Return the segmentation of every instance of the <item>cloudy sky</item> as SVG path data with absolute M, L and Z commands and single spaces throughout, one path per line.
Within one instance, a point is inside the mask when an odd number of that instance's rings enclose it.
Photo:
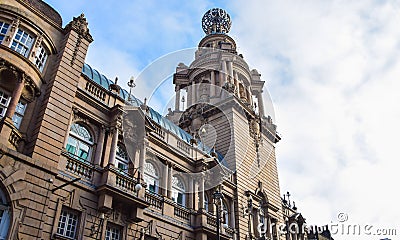
M 337 215 L 344 212 L 349 216 L 345 224 L 373 225 L 372 232 L 378 228 L 396 228 L 400 236 L 400 222 L 397 201 L 400 197 L 400 189 L 397 185 L 400 163 L 399 139 L 400 133 L 400 91 L 400 1 L 380 0 L 360 0 L 267 1 L 263 0 L 255 1 L 147 1 L 125 0 L 116 1 L 96 0 L 91 1 L 73 0 L 46 0 L 61 13 L 65 24 L 84 11 L 94 38 L 87 57 L 87 62 L 111 79 L 118 75 L 121 82 L 126 82 L 132 75 L 137 77 L 153 62 L 165 55 L 184 49 L 195 47 L 204 35 L 201 28 L 201 17 L 206 10 L 213 7 L 222 7 L 230 13 L 233 23 L 230 34 L 237 42 L 239 49 L 252 68 L 258 69 L 266 83 L 275 107 L 274 118 L 283 139 L 277 146 L 281 191 L 290 191 L 300 210 L 310 224 L 337 223 Z M 182 60 L 173 61 L 173 65 L 162 65 L 170 75 L 179 61 L 189 64 L 191 55 L 183 50 Z M 385 237 L 336 235 L 334 239 L 379 239 Z M 137 92 L 138 96 L 149 83 L 139 78 Z M 168 83 L 162 91 L 167 93 L 172 87 Z

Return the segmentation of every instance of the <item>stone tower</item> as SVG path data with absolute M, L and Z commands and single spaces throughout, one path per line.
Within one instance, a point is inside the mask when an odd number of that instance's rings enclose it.
M 270 116 L 265 116 L 262 93 L 265 82 L 261 80 L 261 76 L 255 68 L 251 70 L 241 54 L 238 54 L 235 40 L 228 35 L 231 25 L 231 19 L 228 13 L 221 9 L 215 8 L 206 12 L 202 20 L 202 27 L 206 35 L 199 43 L 195 55 L 195 59 L 188 67 L 182 63 L 178 65 L 173 80 L 176 92 L 175 111 L 170 113 L 168 117 L 182 128 L 224 157 L 219 161 L 232 171 L 237 192 L 234 201 L 234 222 L 238 239 L 252 239 L 264 236 L 277 239 L 277 224 L 281 222 L 282 217 L 280 192 L 275 153 L 275 144 L 280 140 Z M 182 94 L 186 94 L 187 108 L 182 111 L 179 107 Z M 264 223 L 268 231 L 265 235 L 261 234 L 257 228 L 260 223 Z M 216 185 L 213 181 L 208 187 L 212 189 Z

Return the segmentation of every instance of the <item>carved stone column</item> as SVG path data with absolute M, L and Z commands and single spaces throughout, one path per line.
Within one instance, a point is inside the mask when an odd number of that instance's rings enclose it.
M 222 66 L 222 73 L 221 71 L 222 79 L 222 87 L 227 81 L 227 65 L 225 60 L 224 60 L 221 62 Z
M 192 88 L 191 92 L 192 96 L 192 100 L 191 104 L 195 104 L 196 102 L 196 97 L 197 93 L 196 92 L 196 84 L 193 80 L 191 87 Z
M 167 193 L 167 197 L 170 198 L 171 198 L 172 194 L 172 170 L 173 172 L 172 166 L 173 165 L 169 164 L 168 170 L 167 189 L 168 190 Z
M 140 178 L 142 182 L 143 180 L 144 168 L 144 164 L 145 160 L 146 152 L 148 144 L 148 141 L 146 137 L 143 140 L 140 151 L 138 171 L 140 173 L 139 176 L 139 180 Z
M 262 91 L 259 91 L 257 94 L 258 105 L 258 109 L 260 117 L 264 117 L 264 106 L 262 94 Z
M 101 126 L 100 129 L 99 137 L 97 143 L 96 151 L 94 161 L 94 165 L 99 165 L 101 161 L 103 151 L 103 147 L 105 139 L 105 130 L 104 126 Z
M 194 184 L 193 179 L 189 174 L 188 181 L 188 208 L 190 209 L 194 209 L 194 195 L 193 186 Z
M 228 61 L 227 63 L 228 73 L 229 74 L 228 79 L 230 83 L 233 83 L 234 74 L 233 73 L 233 63 L 232 61 Z
M 21 96 L 25 85 L 25 81 L 26 75 L 24 74 L 23 73 L 20 79 L 18 79 L 18 80 L 12 94 L 12 97 L 8 106 L 5 116 L 9 118 L 12 118 L 15 112 L 16 108 Z
M 211 71 L 210 75 L 211 73 L 210 79 L 211 77 L 211 97 L 215 97 L 213 96 L 217 95 L 217 88 L 215 84 L 216 84 L 215 81 L 215 73 L 212 69 Z
M 168 195 L 168 176 L 169 178 L 168 174 L 169 162 L 166 162 L 165 166 L 164 164 L 163 166 L 162 181 L 161 183 L 162 193 L 165 197 L 166 196 Z
M 250 85 L 249 87 L 248 85 L 246 93 L 248 98 L 248 103 L 251 105 L 253 105 L 252 93 Z
M 231 222 L 230 226 L 234 229 L 235 229 L 235 214 L 234 201 L 231 201 L 230 208 L 230 224 Z
M 111 144 L 110 156 L 109 157 L 108 165 L 110 165 L 114 166 L 115 164 L 115 160 L 117 148 L 118 139 L 119 131 L 118 127 L 116 127 L 112 130 L 113 136 Z
M 198 202 L 199 196 L 199 182 L 197 178 L 196 177 L 196 181 L 194 181 L 194 195 L 193 193 L 194 200 L 193 209 L 198 210 L 202 207 L 199 204 L 199 200 Z
M 176 86 L 175 89 L 175 94 L 176 92 L 175 99 L 175 110 L 178 111 L 180 110 L 180 91 L 179 86 Z
M 237 93 L 238 98 L 240 98 L 239 89 L 239 81 L 238 74 L 235 70 L 234 74 L 235 84 L 236 82 L 235 86 L 236 90 L 236 95 Z
M 190 107 L 192 103 L 192 90 L 191 85 L 189 85 L 186 87 L 187 91 L 187 107 Z
M 204 177 L 203 176 L 200 178 L 199 187 L 199 209 L 202 208 L 204 208 L 204 198 L 205 200 L 204 193 L 204 183 L 205 185 L 204 181 Z

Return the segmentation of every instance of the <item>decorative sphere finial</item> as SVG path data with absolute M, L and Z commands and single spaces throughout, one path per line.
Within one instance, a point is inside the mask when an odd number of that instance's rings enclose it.
M 227 33 L 230 31 L 231 23 L 232 25 L 231 19 L 229 15 L 225 10 L 218 8 L 214 8 L 209 10 L 204 14 L 204 15 L 202 19 L 202 27 L 204 32 L 208 35 L 208 34 L 217 33 Z

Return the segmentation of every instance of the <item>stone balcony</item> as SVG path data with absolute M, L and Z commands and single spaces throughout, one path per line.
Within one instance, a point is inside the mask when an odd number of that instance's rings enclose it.
M 148 207 L 149 207 L 149 203 L 145 201 L 145 189 L 143 189 L 136 191 L 135 187 L 138 183 L 136 179 L 130 176 L 116 168 L 111 166 L 108 166 L 102 170 L 102 174 L 100 180 L 96 185 L 97 186 L 96 191 L 99 195 L 98 208 L 103 211 L 108 211 L 113 208 L 113 204 L 118 203 L 123 204 L 129 213 L 129 220 L 133 222 L 139 222 L 143 220 L 143 210 Z
M 217 221 L 216 216 L 211 213 L 208 212 L 203 209 L 201 209 L 195 213 L 195 223 L 194 225 L 195 231 L 200 232 L 205 232 L 210 235 L 215 235 L 216 237 L 216 231 Z M 234 231 L 231 227 L 223 228 L 221 223 L 220 231 L 221 235 L 221 239 L 230 239 L 233 237 Z

